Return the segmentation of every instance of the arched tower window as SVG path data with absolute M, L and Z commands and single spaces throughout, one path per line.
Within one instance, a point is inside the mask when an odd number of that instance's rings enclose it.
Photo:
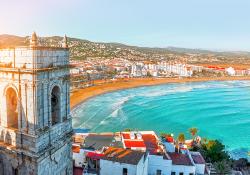
M 18 127 L 18 100 L 16 92 L 13 88 L 11 88 L 11 87 L 7 89 L 6 94 L 6 101 L 7 117 L 7 125 L 8 127 L 17 129 Z
M 60 122 L 60 105 L 61 107 L 60 102 L 60 88 L 57 86 L 56 86 L 52 89 L 51 96 L 51 109 L 52 121 L 52 125 L 56 124 Z

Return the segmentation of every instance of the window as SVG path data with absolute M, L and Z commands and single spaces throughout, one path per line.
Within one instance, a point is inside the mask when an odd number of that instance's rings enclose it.
M 179 175 L 184 175 L 184 173 L 182 172 L 180 172 Z
M 13 168 L 14 175 L 18 175 L 18 169 L 17 168 Z
M 57 86 L 56 86 L 52 89 L 51 96 L 51 109 L 52 121 L 52 125 L 54 125 L 60 122 L 60 88 Z
M 128 173 L 128 169 L 127 168 L 123 168 L 123 175 L 127 175 Z
M 171 175 L 176 175 L 176 172 L 171 172 Z
M 161 175 L 162 170 L 161 172 L 161 170 L 157 170 L 156 173 L 156 175 Z
M 6 92 L 6 100 L 7 116 L 7 126 L 12 128 L 16 128 L 17 130 L 18 126 L 18 101 L 16 91 L 12 88 L 8 88 Z

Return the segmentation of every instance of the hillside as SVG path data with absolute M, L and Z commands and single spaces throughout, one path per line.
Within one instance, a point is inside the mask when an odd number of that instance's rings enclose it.
M 118 43 L 103 43 L 93 42 L 86 40 L 74 38 L 68 38 L 69 42 L 70 52 L 70 58 L 73 60 L 81 60 L 89 58 L 95 59 L 116 58 L 123 58 L 131 60 L 182 60 L 186 60 L 193 63 L 226 63 L 230 62 L 235 63 L 248 63 L 250 59 L 250 52 L 217 52 L 206 50 L 195 49 L 177 48 L 173 47 L 163 48 L 152 48 L 144 47 L 130 46 Z M 0 48 L 8 47 L 21 46 L 25 46 L 29 45 L 29 37 L 22 37 L 10 35 L 0 35 Z M 47 46 L 60 46 L 61 40 L 62 42 L 62 37 L 56 36 L 50 37 L 40 37 L 38 42 L 42 45 Z

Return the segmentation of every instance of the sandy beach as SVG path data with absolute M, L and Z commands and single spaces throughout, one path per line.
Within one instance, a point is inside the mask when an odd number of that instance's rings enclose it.
M 72 109 L 86 100 L 92 97 L 106 93 L 118 90 L 144 86 L 149 86 L 162 84 L 171 83 L 180 83 L 189 82 L 210 81 L 216 81 L 237 80 L 250 80 L 250 79 L 249 75 L 248 77 L 213 77 L 203 78 L 205 77 L 199 78 L 134 78 L 123 80 L 118 80 L 106 82 L 102 80 L 100 80 L 94 81 L 94 86 L 89 87 L 81 89 L 75 90 L 71 93 L 70 107 Z

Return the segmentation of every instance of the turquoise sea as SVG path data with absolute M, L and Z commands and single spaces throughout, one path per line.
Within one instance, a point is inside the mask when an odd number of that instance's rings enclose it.
M 158 133 L 163 132 L 174 133 L 176 137 L 179 133 L 184 132 L 189 138 L 188 128 L 196 126 L 199 130 L 199 135 L 211 139 L 219 139 L 227 146 L 227 150 L 236 158 L 243 157 L 250 158 L 247 154 L 250 150 L 250 81 L 212 81 L 208 82 L 188 83 L 177 83 L 123 90 L 105 94 L 92 98 L 80 105 L 72 111 L 73 121 L 73 128 L 79 128 L 86 129 L 92 132 L 101 132 L 120 131 L 126 128 L 131 128 L 139 130 L 153 130 Z

